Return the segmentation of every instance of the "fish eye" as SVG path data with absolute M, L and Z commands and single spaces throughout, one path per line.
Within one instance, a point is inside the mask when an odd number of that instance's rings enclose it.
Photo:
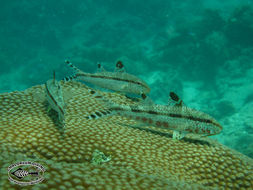
M 95 94 L 95 91 L 93 90 L 90 91 L 91 94 Z
M 146 99 L 147 95 L 146 97 L 146 94 L 142 93 L 141 95 L 142 99 Z

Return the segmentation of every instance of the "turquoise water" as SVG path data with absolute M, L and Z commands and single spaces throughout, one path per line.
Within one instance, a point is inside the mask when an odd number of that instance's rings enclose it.
M 0 58 L 1 62 L 0 71 L 0 92 L 8 92 L 16 90 L 23 90 L 32 86 L 45 83 L 51 76 L 54 69 L 58 80 L 71 73 L 64 63 L 64 59 L 69 59 L 82 70 L 88 72 L 96 72 L 98 61 L 108 70 L 113 71 L 117 60 L 121 60 L 124 64 L 127 72 L 135 75 L 146 81 L 151 87 L 150 97 L 158 104 L 167 104 L 170 90 L 176 92 L 183 100 L 186 105 L 210 114 L 216 118 L 224 127 L 223 132 L 219 135 L 213 137 L 223 144 L 235 149 L 253 158 L 253 5 L 252 1 L 229 1 L 225 2 L 192 0 L 184 2 L 159 0 L 155 1 L 119 1 L 113 0 L 105 2 L 100 0 L 94 1 L 68 0 L 58 1 L 36 1 L 14 0 L 1 3 L 0 10 Z

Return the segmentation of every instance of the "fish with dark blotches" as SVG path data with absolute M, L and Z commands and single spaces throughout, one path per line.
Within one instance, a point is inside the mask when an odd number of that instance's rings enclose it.
M 175 93 L 171 92 L 170 95 L 171 100 L 174 101 L 174 104 L 165 105 L 161 105 L 155 104 L 150 100 L 148 98 L 139 104 L 135 105 L 120 105 L 110 101 L 104 98 L 100 98 L 107 104 L 108 110 L 101 111 L 97 115 L 97 112 L 87 117 L 87 119 L 95 119 L 106 115 L 115 114 L 132 119 L 139 121 L 140 125 L 145 127 L 152 126 L 165 129 L 172 130 L 174 139 L 180 139 L 184 137 L 187 133 L 198 134 L 205 136 L 209 136 L 218 134 L 222 131 L 222 127 L 214 118 L 209 115 L 205 113 L 188 107 L 183 104 L 183 102 Z

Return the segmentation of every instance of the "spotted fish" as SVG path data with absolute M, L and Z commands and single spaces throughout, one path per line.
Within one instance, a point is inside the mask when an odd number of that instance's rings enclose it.
M 174 98 L 175 104 L 173 105 L 160 105 L 149 102 L 145 104 L 146 99 L 143 103 L 136 105 L 121 105 L 113 103 L 108 100 L 104 99 L 101 100 L 105 101 L 108 106 L 108 111 L 98 112 L 99 114 L 94 113 L 92 117 L 90 116 L 86 119 L 94 119 L 100 116 L 111 114 L 116 114 L 136 120 L 143 124 L 142 126 L 152 126 L 169 130 L 173 130 L 173 139 L 180 139 L 184 137 L 188 133 L 198 134 L 206 136 L 215 135 L 220 133 L 223 127 L 212 117 L 207 114 L 188 107 L 184 105 L 181 99 L 174 93 L 170 93 L 171 98 Z
M 64 101 L 62 89 L 61 85 L 59 81 L 55 80 L 55 72 L 54 74 L 54 78 L 49 80 L 45 83 L 45 87 L 46 99 L 50 107 L 58 113 L 58 117 L 61 124 L 62 123 L 64 126 L 64 122 L 65 106 L 66 106 Z
M 134 94 L 141 95 L 142 97 L 146 97 L 146 94 L 150 92 L 150 89 L 148 85 L 142 80 L 135 76 L 125 72 L 124 66 L 122 62 L 120 61 L 116 62 L 116 67 L 114 72 L 109 72 L 102 68 L 101 64 L 98 64 L 99 72 L 91 74 L 92 73 L 86 73 L 82 71 L 76 67 L 71 63 L 68 61 L 66 61 L 66 64 L 74 70 L 74 75 L 69 77 L 65 77 L 64 79 L 65 81 L 74 80 L 79 80 L 87 82 L 103 88 L 109 89 L 118 92 Z

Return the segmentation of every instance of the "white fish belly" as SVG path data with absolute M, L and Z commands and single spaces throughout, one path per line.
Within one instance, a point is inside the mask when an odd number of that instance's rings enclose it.
M 98 78 L 86 77 L 82 77 L 81 80 L 92 84 L 100 87 L 108 89 L 119 92 L 132 93 L 137 94 L 141 94 L 141 90 L 137 89 L 139 88 L 139 85 L 135 84 L 131 84 L 128 82 L 118 80 L 110 79 Z

